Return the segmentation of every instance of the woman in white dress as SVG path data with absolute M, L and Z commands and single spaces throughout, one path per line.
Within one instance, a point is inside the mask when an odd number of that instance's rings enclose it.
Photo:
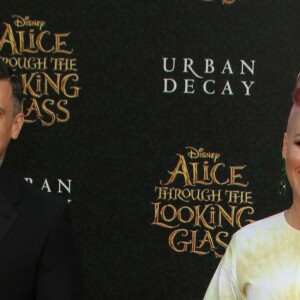
M 204 300 L 231 300 L 240 299 L 263 300 L 295 300 L 300 299 L 300 82 L 297 83 L 293 97 L 293 105 L 289 116 L 287 128 L 283 139 L 282 156 L 285 161 L 286 174 L 292 190 L 293 202 L 290 208 L 283 212 L 265 219 L 255 222 L 244 227 L 235 233 L 212 279 L 204 298 Z

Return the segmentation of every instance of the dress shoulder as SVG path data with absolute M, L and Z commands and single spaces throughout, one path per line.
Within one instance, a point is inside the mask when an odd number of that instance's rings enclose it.
M 282 229 L 283 228 L 284 220 L 284 211 L 279 213 L 278 213 L 269 217 L 259 220 L 247 225 L 240 229 L 235 233 L 236 238 L 239 239 L 244 236 L 250 236 L 255 238 L 255 236 L 260 235 L 268 234 L 271 232 L 277 231 Z

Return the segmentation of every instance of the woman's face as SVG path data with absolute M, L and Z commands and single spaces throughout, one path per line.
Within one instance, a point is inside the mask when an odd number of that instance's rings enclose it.
M 293 201 L 300 201 L 300 108 L 296 108 L 290 116 L 288 129 L 284 136 L 283 143 L 282 154 L 286 161 L 286 170 L 287 176 L 291 186 L 293 193 Z

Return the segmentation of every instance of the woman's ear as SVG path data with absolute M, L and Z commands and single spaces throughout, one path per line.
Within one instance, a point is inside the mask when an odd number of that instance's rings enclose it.
M 288 139 L 287 133 L 285 131 L 283 139 L 282 153 L 282 157 L 285 158 L 286 158 L 287 147 Z

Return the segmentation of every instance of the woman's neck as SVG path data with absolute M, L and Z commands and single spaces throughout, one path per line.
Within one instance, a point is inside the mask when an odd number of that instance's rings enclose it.
M 285 211 L 285 218 L 288 224 L 294 228 L 298 230 L 300 230 L 300 203 L 294 201 L 292 205 L 289 209 Z

